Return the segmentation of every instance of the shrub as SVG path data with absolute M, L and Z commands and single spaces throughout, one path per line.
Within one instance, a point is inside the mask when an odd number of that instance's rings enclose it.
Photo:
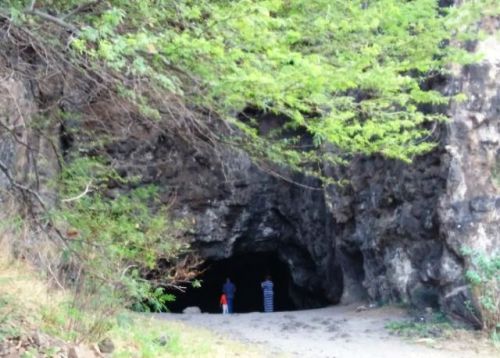
M 64 281 L 62 286 L 70 287 L 73 293 L 72 301 L 65 303 L 65 309 L 59 312 L 64 316 L 67 332 L 73 332 L 73 338 L 79 337 L 91 341 L 101 338 L 111 326 L 108 319 L 125 306 L 143 310 L 147 308 L 157 311 L 164 310 L 166 304 L 174 298 L 143 277 L 146 272 L 155 269 L 159 259 L 174 262 L 176 257 L 187 248 L 181 237 L 186 227 L 183 221 L 170 219 L 167 210 L 157 199 L 157 188 L 153 186 L 142 186 L 136 189 L 127 189 L 127 183 L 118 176 L 115 171 L 98 158 L 90 158 L 80 157 L 73 160 L 64 168 L 58 181 L 59 192 L 62 197 L 61 206 L 50 213 L 52 221 L 65 236 L 64 245 L 60 250 L 59 261 L 59 271 Z M 111 180 L 123 183 L 124 193 L 109 199 L 104 193 Z M 169 277 L 165 277 L 164 284 L 168 284 Z M 56 317 L 49 313 L 46 317 Z
M 495 336 L 500 328 L 500 253 L 494 252 L 490 254 L 475 250 L 464 248 L 463 253 L 468 259 L 468 268 L 465 274 L 466 278 L 471 285 L 474 298 L 474 304 L 480 312 L 483 328 L 491 331 Z

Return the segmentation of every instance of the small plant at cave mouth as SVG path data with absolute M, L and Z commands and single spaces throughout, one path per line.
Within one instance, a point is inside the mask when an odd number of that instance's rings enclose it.
M 411 338 L 439 338 L 447 335 L 448 333 L 453 327 L 444 314 L 440 313 L 434 313 L 430 318 L 422 320 L 418 318 L 410 320 L 389 322 L 385 327 L 387 329 L 391 332 L 400 336 Z
M 472 288 L 472 292 L 474 300 L 473 306 L 479 310 L 483 327 L 491 332 L 493 338 L 498 338 L 500 331 L 500 252 L 488 253 L 467 248 L 463 248 L 462 253 L 468 260 L 468 268 L 465 275 Z

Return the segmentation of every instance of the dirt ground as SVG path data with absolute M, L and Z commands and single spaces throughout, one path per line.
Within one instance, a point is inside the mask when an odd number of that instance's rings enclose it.
M 410 340 L 392 335 L 385 327 L 389 322 L 407 319 L 407 313 L 402 309 L 391 307 L 376 308 L 357 312 L 357 304 L 347 306 L 336 306 L 319 309 L 288 312 L 235 314 L 228 316 L 217 314 L 158 314 L 159 319 L 181 321 L 188 325 L 206 328 L 214 332 L 253 346 L 257 345 L 262 349 L 263 357 L 344 358 L 462 358 L 487 358 L 492 357 L 500 358 L 500 352 L 485 341 L 473 338 L 471 333 L 457 333 L 457 336 L 449 339 L 420 339 Z

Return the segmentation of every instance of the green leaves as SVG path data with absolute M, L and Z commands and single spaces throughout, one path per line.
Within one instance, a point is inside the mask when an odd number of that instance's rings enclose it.
M 145 299 L 152 305 L 163 305 L 170 297 L 157 290 L 151 290 L 150 284 L 141 278 L 138 270 L 155 270 L 159 259 L 174 261 L 175 257 L 187 248 L 180 238 L 185 229 L 184 221 L 172 220 L 157 198 L 158 194 L 157 188 L 153 186 L 145 186 L 110 197 L 106 196 L 109 182 L 127 184 L 115 172 L 102 161 L 90 158 L 77 158 L 65 167 L 61 175 L 59 188 L 62 196 L 75 198 L 63 202 L 60 208 L 52 213 L 55 221 L 68 238 L 66 254 L 70 258 L 78 257 L 86 276 L 87 284 L 103 285 L 116 294 L 117 298 L 126 302 L 130 300 L 139 301 Z M 84 191 L 85 195 L 77 195 Z
M 474 296 L 477 302 L 478 307 L 481 312 L 481 317 L 484 327 L 489 329 L 494 332 L 500 323 L 500 254 L 495 251 L 488 253 L 468 248 L 463 248 L 462 253 L 467 259 L 467 264 L 468 268 L 465 274 L 465 277 L 472 287 Z
M 136 1 L 110 0 L 97 11 L 75 15 L 74 21 L 82 31 L 70 44 L 76 53 L 121 74 L 133 84 L 135 79 L 149 85 L 155 94 L 173 92 L 183 96 L 187 102 L 218 112 L 222 120 L 237 121 L 235 114 L 249 108 L 285 115 L 288 121 L 282 127 L 310 134 L 316 146 L 330 144 L 342 155 L 379 153 L 406 161 L 434 147 L 426 141 L 429 133 L 425 124 L 443 118 L 422 108 L 447 104 L 449 98 L 423 85 L 430 76 L 445 74 L 450 63 L 468 63 L 478 59 L 461 48 L 462 42 L 477 37 L 471 29 L 482 16 L 495 16 L 494 0 L 467 2 L 461 7 L 440 8 L 438 0 L 379 0 L 375 1 L 313 0 L 246 0 L 228 1 L 224 0 Z M 261 134 L 260 141 L 251 136 L 242 141 L 232 138 L 252 154 L 260 152 L 265 158 L 291 165 L 285 157 L 297 159 L 293 156 L 276 153 L 269 157 L 258 148 L 264 142 L 286 151 L 295 150 L 299 156 L 305 154 L 282 141 L 285 136 L 266 137 Z M 38 1 L 39 8 L 63 14 L 74 6 L 73 1 Z M 153 102 L 144 97 L 138 104 L 142 115 L 162 120 Z M 259 117 L 254 121 L 239 122 L 239 127 L 247 134 L 259 128 Z M 318 161 L 324 153 L 317 147 Z M 129 84 L 128 92 L 137 90 Z
M 379 153 L 406 160 L 429 149 L 430 145 L 421 140 L 427 133 L 420 125 L 435 118 L 419 110 L 420 104 L 444 104 L 448 99 L 436 92 L 422 89 L 419 82 L 428 71 L 444 70 L 446 51 L 441 44 L 451 39 L 452 33 L 445 15 L 440 15 L 437 1 L 425 0 L 412 1 L 382 0 L 372 2 L 352 1 L 309 0 L 305 1 L 218 1 L 180 2 L 174 7 L 170 4 L 156 7 L 154 24 L 175 24 L 162 27 L 156 26 L 146 34 L 140 28 L 141 35 L 150 40 L 168 63 L 173 63 L 198 77 L 208 85 L 199 98 L 191 98 L 201 105 L 216 108 L 224 117 L 250 106 L 269 111 L 288 115 L 291 121 L 306 129 L 319 142 L 319 137 L 348 153 Z M 151 75 L 165 71 L 137 55 L 131 61 L 137 75 Z M 118 43 L 123 36 L 134 38 L 134 30 L 110 35 L 110 43 Z M 351 98 L 351 107 L 337 106 L 335 100 L 338 96 Z M 110 58 L 107 43 L 99 43 L 99 53 L 105 60 Z M 107 23 L 106 19 L 115 19 L 109 13 L 96 23 Z

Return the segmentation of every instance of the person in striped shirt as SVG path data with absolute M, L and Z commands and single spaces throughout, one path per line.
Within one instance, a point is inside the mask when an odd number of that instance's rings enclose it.
M 273 290 L 273 283 L 271 280 L 271 276 L 267 274 L 265 281 L 261 282 L 261 286 L 263 294 L 264 312 L 273 312 L 274 307 L 273 306 L 274 295 Z

